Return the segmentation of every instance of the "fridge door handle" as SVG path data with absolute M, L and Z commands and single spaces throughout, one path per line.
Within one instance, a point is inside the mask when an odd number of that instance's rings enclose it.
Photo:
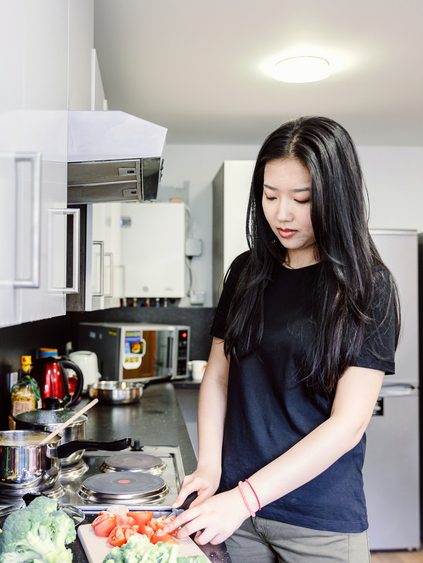
M 398 383 L 394 384 L 389 384 L 383 385 L 379 394 L 379 397 L 389 397 L 409 395 L 416 393 L 417 387 L 411 384 Z

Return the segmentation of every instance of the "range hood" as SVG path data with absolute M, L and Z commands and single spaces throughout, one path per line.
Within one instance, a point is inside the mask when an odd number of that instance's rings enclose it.
M 68 204 L 79 204 L 118 201 L 144 201 L 156 199 L 162 168 L 162 156 L 167 130 L 168 129 L 120 111 L 68 111 Z

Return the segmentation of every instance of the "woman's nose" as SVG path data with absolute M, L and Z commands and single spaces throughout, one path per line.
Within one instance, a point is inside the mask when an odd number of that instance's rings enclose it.
M 281 222 L 291 221 L 293 218 L 292 208 L 290 202 L 285 200 L 281 200 L 278 208 L 277 215 L 277 220 Z

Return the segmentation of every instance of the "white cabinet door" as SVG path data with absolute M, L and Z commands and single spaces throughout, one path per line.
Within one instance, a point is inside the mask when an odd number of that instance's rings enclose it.
M 14 188 L 16 181 L 14 155 L 0 154 L 0 241 L 3 241 L 0 248 L 0 327 L 7 326 L 15 324 L 17 316 L 16 311 L 14 282 L 15 278 L 15 224 L 16 208 L 14 194 Z
M 25 45 L 25 63 L 24 74 L 25 78 L 24 99 L 24 105 L 26 109 L 47 110 L 60 110 L 67 109 L 68 87 L 68 0 L 25 0 L 25 17 L 23 21 L 22 37 Z
M 120 263 L 120 203 L 99 203 L 93 205 L 92 236 L 92 250 L 91 285 L 92 295 L 91 310 L 110 308 L 119 306 L 119 297 L 121 297 L 121 285 L 122 269 Z
M 42 195 L 40 209 L 40 223 L 38 229 L 40 240 L 39 258 L 40 262 L 38 287 L 26 287 L 18 290 L 17 300 L 18 308 L 18 322 L 24 322 L 66 314 L 65 292 L 66 285 L 67 183 L 67 118 L 68 90 L 68 0 L 43 0 L 36 2 L 26 0 L 23 30 L 24 52 L 24 91 L 23 106 L 25 118 L 22 123 L 22 148 L 29 152 L 38 152 L 41 156 Z M 28 266 L 36 257 L 30 251 L 26 242 L 34 228 L 30 220 L 31 199 L 29 191 L 31 171 L 22 166 L 22 201 L 19 209 L 24 218 L 22 222 L 22 238 L 17 243 L 18 274 L 25 279 L 29 277 Z
M 24 45 L 12 22 L 21 22 L 24 17 L 24 0 L 17 0 L 13 2 L 0 0 L 0 69 L 2 80 L 0 91 L 0 326 L 7 326 L 15 324 L 17 317 L 15 297 L 15 256 L 16 234 L 16 185 L 17 181 L 15 161 L 15 152 L 18 148 L 21 137 L 20 125 L 21 119 L 20 113 L 23 103 L 23 75 Z
M 7 163 L 8 158 L 2 160 L 2 187 L 0 193 L 2 232 L 7 231 L 7 239 L 0 238 L 1 254 L 7 257 L 1 268 L 0 319 L 2 326 L 65 314 L 66 261 L 66 242 L 68 215 L 66 208 L 67 192 L 67 119 L 68 89 L 68 18 L 69 0 L 17 0 L 13 2 L 1 2 L 0 39 L 0 71 L 4 78 L 0 92 L 0 153 L 10 153 L 15 162 L 13 173 Z M 13 283 L 4 283 L 5 278 Z M 14 223 L 10 228 L 11 217 Z

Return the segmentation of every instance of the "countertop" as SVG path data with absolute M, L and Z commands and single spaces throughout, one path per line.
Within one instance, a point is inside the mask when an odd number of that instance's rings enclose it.
M 131 405 L 110 406 L 97 404 L 87 414 L 86 438 L 94 440 L 102 439 L 113 440 L 127 437 L 140 440 L 141 445 L 171 445 L 180 447 L 184 468 L 186 475 L 196 468 L 196 459 L 186 427 L 178 405 L 173 384 L 166 383 L 164 384 L 152 385 L 145 389 L 142 397 L 139 403 Z M 214 562 L 230 563 L 230 559 L 224 546 L 204 546 L 203 551 Z M 74 556 L 74 563 L 87 563 L 87 559 L 78 540 L 71 545 Z M 88 400 L 83 398 L 77 408 L 81 408 Z

